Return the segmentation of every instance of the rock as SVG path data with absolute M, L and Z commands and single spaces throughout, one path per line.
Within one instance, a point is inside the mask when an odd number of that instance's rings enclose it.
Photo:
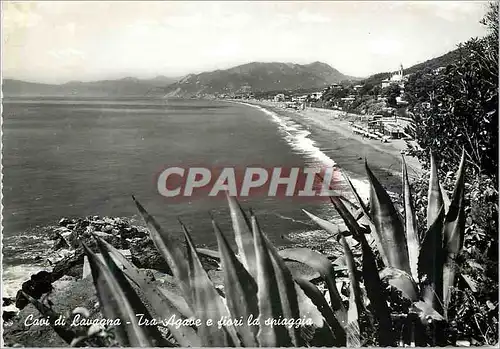
M 18 315 L 19 311 L 18 309 L 13 306 L 9 306 L 11 307 L 3 308 L 2 309 L 2 320 L 5 322 L 7 322 L 13 319 Z
M 109 224 L 108 224 L 101 230 L 106 233 L 113 231 L 111 230 L 113 230 L 113 226 Z
M 121 229 L 121 236 L 127 239 L 136 238 L 143 238 L 147 236 L 148 234 L 138 230 L 136 227 L 128 227 Z
M 52 280 L 55 281 L 61 278 L 66 275 L 74 277 L 80 279 L 81 277 L 81 266 L 83 266 L 83 255 L 84 257 L 83 249 L 78 249 L 71 255 L 56 263 L 53 268 L 52 273 Z
M 16 298 L 15 305 L 17 308 L 22 310 L 23 309 L 29 304 L 29 300 L 25 297 L 24 296 L 20 290 L 19 290 L 16 295 Z
M 171 274 L 171 271 L 167 263 L 157 250 L 152 240 L 148 238 L 144 238 L 136 241 L 130 244 L 130 249 L 133 263 L 139 268 L 152 269 Z M 205 270 L 209 271 L 219 269 L 219 262 L 205 255 L 200 255 L 200 260 Z
M 69 224 L 73 223 L 72 220 L 71 220 L 67 218 L 63 218 L 59 221 L 59 225 L 63 227 L 65 227 Z
M 41 271 L 37 273 L 32 275 L 30 280 L 27 281 L 22 284 L 22 291 L 36 299 L 40 299 L 43 294 L 48 293 L 52 291 L 52 273 L 45 271 Z M 23 309 L 29 302 L 24 295 L 19 291 L 16 297 L 16 307 L 19 309 Z
M 170 268 L 166 262 L 163 258 L 158 252 L 152 240 L 148 239 L 143 239 L 130 246 L 132 261 L 137 267 L 142 268 L 153 269 L 161 271 L 165 273 L 171 274 Z
M 113 236 L 113 235 L 108 233 L 99 231 L 95 231 L 94 234 L 95 235 L 102 238 L 106 240 L 106 238 L 114 237 Z
M 15 299 L 14 299 L 7 297 L 2 297 L 2 307 L 6 307 L 15 303 Z
M 59 239 L 56 240 L 52 249 L 55 251 L 62 249 L 66 249 L 71 247 L 70 245 L 64 237 L 60 236 Z

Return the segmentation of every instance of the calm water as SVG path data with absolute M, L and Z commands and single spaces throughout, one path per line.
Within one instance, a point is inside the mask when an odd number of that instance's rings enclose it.
M 3 120 L 3 213 L 4 261 L 7 266 L 5 278 L 13 278 L 18 271 L 33 267 L 32 254 L 33 249 L 47 248 L 39 231 L 46 226 L 56 224 L 61 217 L 78 217 L 90 215 L 104 215 L 137 218 L 137 211 L 129 195 L 134 194 L 167 230 L 180 234 L 176 217 L 181 217 L 194 234 L 195 243 L 214 247 L 215 243 L 211 229 L 208 211 L 212 212 L 225 230 L 229 231 L 227 207 L 224 200 L 202 199 L 180 201 L 164 198 L 156 190 L 156 176 L 167 166 L 189 166 L 195 164 L 214 166 L 232 165 L 242 167 L 247 165 L 276 166 L 303 166 L 307 164 L 330 161 L 307 137 L 308 132 L 295 125 L 289 125 L 278 117 L 249 106 L 213 101 L 145 99 L 125 100 L 92 100 L 45 99 L 4 101 Z M 270 198 L 257 198 L 244 203 L 246 207 L 252 207 L 260 219 L 261 224 L 273 240 L 280 241 L 281 234 L 313 229 L 300 209 L 305 208 L 317 213 L 332 215 L 329 206 L 316 202 L 310 203 Z

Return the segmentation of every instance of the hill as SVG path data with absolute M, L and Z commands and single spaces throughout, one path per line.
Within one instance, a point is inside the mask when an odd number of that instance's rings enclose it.
M 164 95 L 164 90 L 165 86 L 176 81 L 176 79 L 163 76 L 159 76 L 152 79 L 141 79 L 129 77 L 116 80 L 105 80 L 89 82 L 73 81 L 63 84 L 48 84 L 28 82 L 11 79 L 4 79 L 2 87 L 3 95 L 7 97 L 28 96 L 70 96 L 93 97 L 128 96 L 143 96 L 156 95 L 160 96 Z
M 253 62 L 224 70 L 219 70 L 197 74 L 191 74 L 166 88 L 166 96 L 173 97 L 212 96 L 220 94 L 232 94 L 281 90 L 291 90 L 315 88 L 322 88 L 334 83 L 353 78 L 345 75 L 325 63 L 317 62 L 304 65 L 289 63 L 271 62 L 273 63 Z
M 458 48 L 441 56 L 433 58 L 404 69 L 404 74 L 412 74 L 419 71 L 424 70 L 431 70 L 435 69 L 439 67 L 446 66 L 450 64 L 457 59 L 460 55 L 460 50 Z M 394 72 L 382 72 L 370 76 L 361 82 L 364 84 L 373 85 L 381 84 L 382 80 L 391 76 Z

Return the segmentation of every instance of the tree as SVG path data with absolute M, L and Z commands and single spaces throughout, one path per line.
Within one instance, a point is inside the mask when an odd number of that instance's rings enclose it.
M 461 151 L 465 149 L 468 161 L 476 174 L 485 174 L 497 180 L 498 162 L 498 24 L 498 3 L 493 3 L 482 22 L 491 30 L 485 38 L 473 38 L 459 46 L 459 58 L 440 72 L 422 72 L 411 77 L 406 86 L 406 95 L 415 118 L 416 139 L 423 151 L 415 152 L 424 165 L 431 149 L 441 161 L 443 169 L 450 170 L 456 167 Z
M 391 106 L 395 107 L 397 104 L 396 98 L 399 97 L 401 93 L 401 89 L 399 85 L 395 83 L 391 83 L 387 88 L 382 89 L 382 94 L 387 98 L 387 102 L 389 106 Z

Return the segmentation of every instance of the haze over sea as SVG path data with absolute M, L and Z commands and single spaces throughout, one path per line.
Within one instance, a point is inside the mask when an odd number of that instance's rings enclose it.
M 3 190 L 4 282 L 14 287 L 33 271 L 42 267 L 32 260 L 37 251 L 45 251 L 52 244 L 42 232 L 63 217 L 80 217 L 92 215 L 124 217 L 140 220 L 130 195 L 134 194 L 168 231 L 181 235 L 177 217 L 181 218 L 191 231 L 197 244 L 216 247 L 208 212 L 212 212 L 226 233 L 230 228 L 230 221 L 225 200 L 198 198 L 191 200 L 173 200 L 162 197 L 157 190 L 156 177 L 166 166 L 241 166 L 256 165 L 264 167 L 333 164 L 333 160 L 323 153 L 308 136 L 309 132 L 303 127 L 276 114 L 244 105 L 226 102 L 198 100 L 170 100 L 141 98 L 129 99 L 28 99 L 4 100 L 3 146 L 4 185 Z M 292 199 L 257 197 L 244 202 L 244 206 L 253 208 L 267 234 L 280 245 L 287 242 L 280 237 L 289 233 L 317 229 L 300 210 L 305 209 L 327 217 L 333 214 L 330 206 L 320 202 L 296 201 Z

